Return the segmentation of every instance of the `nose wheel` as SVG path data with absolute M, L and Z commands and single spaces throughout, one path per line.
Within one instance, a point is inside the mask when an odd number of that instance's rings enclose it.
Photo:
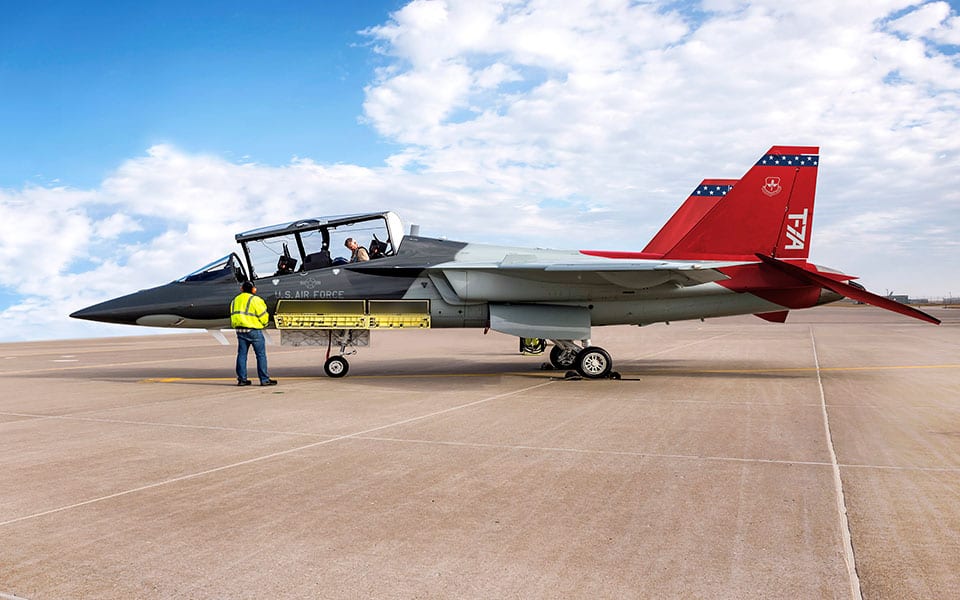
M 347 373 L 349 369 L 349 364 L 345 357 L 339 355 L 337 356 L 333 356 L 327 359 L 324 365 L 324 370 L 327 375 L 332 378 L 337 378 L 344 377 Z

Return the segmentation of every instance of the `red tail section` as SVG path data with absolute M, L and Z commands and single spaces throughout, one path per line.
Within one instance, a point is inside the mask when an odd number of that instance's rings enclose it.
M 673 248 L 698 222 L 705 215 L 726 195 L 737 181 L 732 179 L 704 179 L 701 183 L 645 247 L 642 252 L 661 255 Z
M 663 258 L 686 260 L 755 260 L 758 253 L 782 259 L 806 259 L 809 254 L 809 243 L 812 230 L 817 171 L 819 159 L 817 147 L 777 146 L 771 148 L 743 178 L 669 249 L 663 253 Z

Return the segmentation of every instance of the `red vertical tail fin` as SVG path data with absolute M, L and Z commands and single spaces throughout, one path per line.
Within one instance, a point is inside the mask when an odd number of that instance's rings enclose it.
M 650 241 L 642 252 L 661 255 L 673 248 L 697 223 L 706 214 L 726 195 L 737 181 L 732 179 L 704 179 L 700 184 Z
M 730 191 L 705 214 L 665 253 L 662 258 L 696 260 L 755 260 L 758 253 L 783 259 L 806 259 L 809 254 L 809 243 L 812 230 L 817 171 L 819 162 L 818 147 L 774 146 L 736 184 Z

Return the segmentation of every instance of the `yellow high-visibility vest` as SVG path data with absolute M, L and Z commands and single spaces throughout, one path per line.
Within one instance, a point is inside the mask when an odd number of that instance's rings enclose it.
M 243 292 L 236 296 L 233 300 L 230 307 L 231 315 L 231 327 L 236 328 L 259 329 L 265 328 L 269 321 L 269 315 L 264 300 L 257 296 L 249 293 Z

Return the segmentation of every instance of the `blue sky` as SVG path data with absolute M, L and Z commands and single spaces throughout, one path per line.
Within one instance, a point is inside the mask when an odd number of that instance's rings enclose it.
M 170 142 L 187 151 L 213 153 L 232 158 L 284 165 L 292 156 L 308 156 L 323 162 L 377 163 L 390 154 L 390 142 L 380 139 L 370 127 L 359 125 L 364 89 L 380 59 L 369 50 L 370 40 L 357 32 L 383 21 L 402 2 L 365 0 L 358 2 L 85 2 L 4 3 L 0 30 L 0 187 L 18 187 L 26 183 L 93 187 L 124 160 L 157 143 Z
M 0 238 L 0 341 L 139 334 L 150 331 L 75 321 L 65 316 L 83 306 L 177 278 L 234 249 L 234 233 L 302 217 L 390 209 L 426 234 L 470 241 L 563 248 L 640 249 L 703 177 L 738 178 L 772 145 L 814 145 L 822 148 L 811 261 L 857 275 L 868 289 L 924 296 L 960 295 L 960 20 L 957 3 L 934 0 L 808 0 L 798 4 L 772 0 L 405 0 L 345 2 L 0 2 L 0 220 L 11 225 Z

